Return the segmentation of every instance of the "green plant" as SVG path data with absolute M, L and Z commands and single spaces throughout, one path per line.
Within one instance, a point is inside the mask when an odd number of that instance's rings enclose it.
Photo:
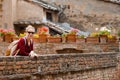
M 57 34 L 51 37 L 57 38 L 55 37 L 62 37 L 58 34 Z
M 120 31 L 118 31 L 118 37 L 120 37 Z
M 110 35 L 110 32 L 106 30 L 102 30 L 104 31 L 99 31 L 99 35 Z
M 0 29 L 0 36 L 3 36 L 8 34 L 13 35 L 15 35 L 15 31 L 12 29 Z
M 98 37 L 99 35 L 99 33 L 97 32 L 92 32 L 90 35 L 90 37 Z
M 35 38 L 39 38 L 39 35 L 38 34 L 34 34 L 33 37 Z
M 85 38 L 85 36 L 84 35 L 81 35 L 77 36 L 77 38 Z
M 68 34 L 72 34 L 76 35 L 78 31 L 78 29 L 72 28 L 69 32 Z
M 4 36 L 5 34 L 5 29 L 0 28 L 0 36 Z
M 0 36 L 3 36 L 2 32 L 1 34 L 0 32 Z
M 5 29 L 4 32 L 5 36 L 6 34 L 15 35 L 15 31 L 12 29 Z
M 114 36 L 111 34 L 106 36 L 110 39 L 115 38 L 115 36 Z
M 67 36 L 67 33 L 64 33 L 60 36 L 65 37 Z

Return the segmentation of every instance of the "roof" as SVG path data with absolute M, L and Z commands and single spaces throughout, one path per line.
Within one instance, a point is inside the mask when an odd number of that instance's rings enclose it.
M 68 33 L 68 30 L 63 29 L 65 28 L 60 27 L 60 25 L 54 23 L 49 21 L 48 21 L 44 24 L 46 25 L 58 32 L 62 34 L 63 33 Z
M 48 21 L 44 22 L 40 20 L 32 20 L 28 19 L 30 20 L 19 20 L 14 22 L 14 24 L 19 24 L 17 25 L 22 24 L 34 24 L 32 25 L 36 24 L 40 25 L 38 24 L 43 24 L 56 31 L 61 34 L 64 33 L 68 33 L 72 28 L 73 27 L 69 27 L 62 25 L 58 24 Z M 89 32 L 80 31 L 79 29 L 78 34 L 79 35 L 83 35 L 88 36 L 89 34 Z
M 48 22 L 43 22 L 40 20 L 32 20 L 34 19 L 30 20 L 31 19 L 27 20 L 19 20 L 14 22 L 15 25 L 26 24 L 26 25 L 31 24 L 32 25 L 36 24 L 40 25 L 38 24 L 43 24 L 56 31 L 61 34 L 67 32 L 67 31 L 63 29 L 59 26 L 55 24 L 52 22 L 46 21 Z
M 18 20 L 13 23 L 16 24 L 41 24 L 43 22 L 40 20 L 32 20 L 34 19 L 30 20 L 32 19 L 27 20 L 23 19 L 25 20 Z
M 110 2 L 118 4 L 120 4 L 120 1 L 118 0 L 102 0 L 105 1 Z
M 60 11 L 60 8 L 57 6 L 46 2 L 41 0 L 30 0 L 30 2 L 32 2 L 46 9 L 49 9 L 55 11 Z

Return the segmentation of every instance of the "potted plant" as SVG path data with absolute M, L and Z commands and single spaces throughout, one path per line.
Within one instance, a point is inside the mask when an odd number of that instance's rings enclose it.
M 1 28 L 0 31 L 0 42 L 4 41 L 3 40 L 4 34 L 4 29 Z
M 33 35 L 33 40 L 35 43 L 39 43 L 40 42 L 39 37 L 39 35 L 37 33 Z
M 118 34 L 118 38 L 120 41 L 120 31 L 118 31 L 117 36 Z
M 86 41 L 85 36 L 84 35 L 80 35 L 76 37 L 76 43 L 85 43 Z
M 110 43 L 116 43 L 117 39 L 116 36 L 114 36 L 110 34 L 110 35 L 107 36 L 108 38 L 107 42 Z
M 78 30 L 79 29 L 72 28 L 69 32 L 66 37 L 66 41 L 69 42 L 76 42 L 76 37 Z
M 62 39 L 60 35 L 58 34 L 56 35 L 47 37 L 47 41 L 51 43 L 57 43 L 62 42 Z
M 107 30 L 101 30 L 103 31 L 99 31 L 100 43 L 106 43 L 108 38 L 108 35 L 110 35 L 110 32 Z
M 86 42 L 89 43 L 99 43 L 99 36 L 98 32 L 93 32 L 86 38 Z
M 4 38 L 5 42 L 12 42 L 15 35 L 15 34 L 14 30 L 10 29 L 5 29 L 4 32 Z
M 13 38 L 13 40 L 19 40 L 19 36 L 17 35 L 16 34 Z
M 41 42 L 47 42 L 47 38 L 49 30 L 47 27 L 43 26 L 44 27 L 38 28 L 39 40 Z
M 14 40 L 18 40 L 20 38 L 25 36 L 27 34 L 25 33 L 20 33 L 19 36 L 15 34 L 15 35 L 13 39 Z
M 20 33 L 19 37 L 24 37 L 26 34 L 27 33 Z
M 62 42 L 65 43 L 66 41 L 67 33 L 63 33 L 61 36 L 62 38 Z

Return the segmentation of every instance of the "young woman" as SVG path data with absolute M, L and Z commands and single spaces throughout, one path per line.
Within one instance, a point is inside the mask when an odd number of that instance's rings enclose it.
M 19 50 L 19 53 L 18 51 L 17 55 L 22 56 L 28 56 L 33 57 L 37 57 L 37 55 L 38 54 L 34 53 L 33 48 L 33 40 L 32 42 L 33 35 L 35 31 L 35 28 L 30 25 L 27 27 L 26 28 L 26 36 L 22 38 L 21 37 L 18 43 L 17 50 Z

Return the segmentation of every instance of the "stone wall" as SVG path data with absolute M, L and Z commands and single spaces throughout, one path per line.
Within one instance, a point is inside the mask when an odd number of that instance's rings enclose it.
M 0 19 L 1 20 L 2 19 L 2 24 L 1 22 L 2 26 L 0 27 L 5 28 L 10 28 L 14 29 L 14 22 L 18 20 L 22 20 L 20 19 L 25 20 L 29 20 L 27 19 L 31 20 L 35 19 L 38 20 L 42 20 L 44 15 L 43 11 L 43 7 L 39 6 L 29 2 L 22 0 L 3 0 L 2 5 L 1 3 L 2 7 L 2 13 L 1 12 L 0 14 L 2 14 L 2 16 Z
M 34 46 L 34 51 L 38 54 L 43 54 L 41 55 L 48 54 L 59 54 L 74 53 L 88 53 L 89 51 L 89 53 L 93 52 L 91 53 L 95 52 L 93 53 L 100 52 L 119 52 L 119 44 L 117 43 L 35 43 Z M 2 57 L 5 53 L 5 49 L 6 50 L 10 43 L 2 42 L 0 42 L 0 52 L 1 52 L 0 54 Z
M 120 20 L 120 15 L 119 17 L 120 11 L 120 5 L 115 4 L 103 1 L 104 0 L 51 0 L 53 1 L 49 0 L 43 0 L 45 1 L 52 2 L 58 5 L 64 6 L 66 8 L 62 11 L 64 12 L 60 15 L 60 21 L 63 22 L 67 22 L 73 27 L 75 27 L 82 30 L 88 31 L 92 32 L 90 31 L 95 31 L 95 28 L 98 27 L 98 28 L 102 26 L 107 26 L 108 24 L 111 28 L 112 26 L 112 31 L 113 29 L 118 30 L 120 30 L 120 24 L 119 26 Z M 113 32 L 116 33 L 116 31 Z
M 43 12 L 43 7 L 37 5 L 33 3 L 28 2 L 23 0 L 18 0 L 17 5 L 16 13 L 16 17 L 15 20 L 20 20 L 18 19 L 27 20 L 36 20 L 34 19 L 39 20 L 43 20 L 44 13 Z M 22 15 L 22 13 L 23 13 L 23 14 Z
M 120 79 L 120 54 L 118 54 L 117 57 L 117 73 L 116 73 L 119 79 Z
M 117 67 L 116 53 L 112 52 L 114 53 L 107 53 L 85 54 L 67 54 L 45 55 L 44 56 L 40 55 L 37 59 L 32 59 L 28 57 L 0 57 L 0 80 L 98 80 L 119 80 L 117 75 L 116 74 L 117 70 L 116 66 Z
M 12 28 L 13 26 L 13 18 L 14 20 L 13 14 L 15 17 L 14 11 L 16 8 L 16 4 L 15 6 L 16 0 L 3 0 L 2 5 L 2 26 L 0 27 L 5 28 Z M 11 8 L 15 7 L 14 8 L 14 9 Z M 15 3 L 12 3 L 13 2 Z
M 75 53 L 88 53 L 89 51 L 89 53 L 93 52 L 91 53 L 95 52 L 93 53 L 100 52 L 119 52 L 119 46 L 118 42 L 114 43 L 78 43 L 72 42 L 74 43 L 35 43 L 34 46 L 34 51 L 38 54 L 43 54 L 41 55 L 50 54 L 63 54 L 70 53 L 68 54 Z M 4 42 L 0 42 L 0 53 L 1 51 L 0 55 L 3 56 L 5 52 L 5 51 L 10 43 Z
M 103 43 L 105 44 L 101 43 L 41 43 L 39 44 L 35 44 L 34 47 L 35 45 L 34 49 L 36 53 L 43 54 L 57 54 L 72 53 L 83 53 L 90 52 L 88 53 L 95 52 L 119 52 L 119 44 L 117 43 Z

